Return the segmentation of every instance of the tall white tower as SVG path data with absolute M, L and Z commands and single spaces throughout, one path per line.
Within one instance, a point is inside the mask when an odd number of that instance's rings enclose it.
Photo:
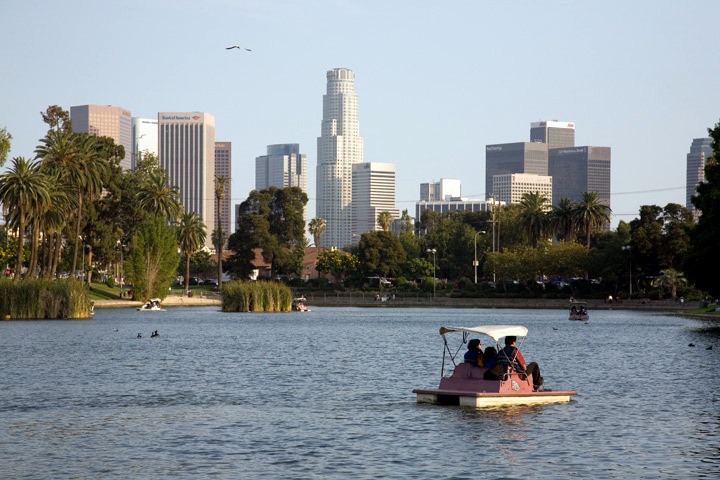
M 327 92 L 323 97 L 323 117 L 320 136 L 317 143 L 317 162 L 316 179 L 317 185 L 316 216 L 325 220 L 326 228 L 321 238 L 321 246 L 342 248 L 352 243 L 352 165 L 363 161 L 363 139 L 359 135 L 358 110 L 358 99 L 354 89 L 354 72 L 345 68 L 337 68 L 327 72 Z

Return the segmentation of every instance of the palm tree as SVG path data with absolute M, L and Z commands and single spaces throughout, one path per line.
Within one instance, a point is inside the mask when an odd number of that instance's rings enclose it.
M 206 226 L 198 214 L 194 212 L 186 212 L 181 214 L 179 224 L 177 228 L 177 237 L 181 251 L 186 255 L 185 294 L 189 292 L 190 261 L 190 257 L 199 250 L 204 243 L 206 238 Z
M 653 282 L 654 286 L 660 286 L 664 287 L 666 286 L 670 288 L 672 298 L 675 299 L 677 292 L 677 287 L 688 283 L 682 272 L 679 272 L 673 269 L 666 269 L 660 271 L 660 276 Z
M 567 241 L 572 237 L 576 230 L 573 218 L 573 210 L 575 206 L 570 198 L 561 198 L 558 202 L 557 206 L 553 206 L 553 207 L 549 214 L 549 226 L 551 231 L 560 239 Z
M 182 206 L 180 202 L 180 196 L 177 186 L 169 186 L 165 173 L 160 171 L 150 173 L 149 177 L 140 185 L 140 189 L 138 193 L 138 204 L 140 208 L 153 214 L 161 216 L 167 220 L 174 221 L 180 217 L 182 210 Z
M 593 231 L 602 227 L 610 222 L 610 217 L 611 211 L 610 207 L 604 204 L 599 201 L 597 192 L 582 192 L 583 200 L 576 205 L 573 216 L 575 223 L 583 229 L 586 235 L 586 248 L 590 248 L 591 235 Z
M 90 201 L 101 193 L 108 166 L 107 162 L 100 153 L 100 145 L 98 137 L 83 133 L 75 133 L 64 130 L 52 130 L 41 140 L 42 144 L 35 151 L 37 157 L 41 158 L 44 165 L 54 173 L 60 175 L 63 181 L 73 186 L 77 196 L 77 207 L 75 212 L 71 211 L 76 220 L 76 226 L 72 272 L 76 271 L 79 246 L 83 207 L 85 200 Z
M 313 236 L 314 243 L 316 247 L 316 258 L 319 258 L 320 239 L 326 227 L 325 219 L 319 217 L 315 217 L 310 221 L 308 225 L 308 229 L 309 233 Z M 318 270 L 318 279 L 320 274 Z
M 33 205 L 42 202 L 50 202 L 46 177 L 40 173 L 38 164 L 17 156 L 13 161 L 12 168 L 0 176 L 0 201 L 9 207 L 16 209 L 16 214 L 18 233 L 18 256 L 13 281 L 17 281 L 21 274 L 24 236 L 26 217 Z
M 383 231 L 387 232 L 392 224 L 393 218 L 390 212 L 386 211 L 383 211 L 378 214 L 377 222 Z
M 216 228 L 219 229 L 219 233 L 216 245 L 218 269 L 218 291 L 222 291 L 222 279 L 223 265 L 222 254 L 224 239 L 221 217 L 222 217 L 222 204 L 226 194 L 226 190 L 228 182 L 226 177 L 220 176 L 215 176 L 215 189 L 217 220 Z
M 547 196 L 539 192 L 529 192 L 523 194 L 520 203 L 520 210 L 519 219 L 526 230 L 532 247 L 536 249 L 538 241 L 542 234 L 547 229 L 548 217 L 546 211 L 549 202 Z

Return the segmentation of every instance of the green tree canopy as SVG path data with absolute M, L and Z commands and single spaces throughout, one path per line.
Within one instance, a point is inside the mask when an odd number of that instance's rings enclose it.
M 125 267 L 128 278 L 132 283 L 133 295 L 134 299 L 146 300 L 154 297 L 165 298 L 175 275 L 179 260 L 177 252 L 176 228 L 165 224 L 163 217 L 155 216 L 144 221 L 138 226 L 130 242 L 129 249 L 129 256 L 125 263 Z
M 1 127 L 0 130 L 0 167 L 3 167 L 6 161 L 11 145 L 12 135 L 7 131 L 5 127 Z
M 684 260 L 684 271 L 688 279 L 698 288 L 711 294 L 716 298 L 720 297 L 720 277 L 716 268 L 720 263 L 720 217 L 720 121 L 711 129 L 707 129 L 712 140 L 713 156 L 705 168 L 705 181 L 699 184 L 696 190 L 697 194 L 692 197 L 692 203 L 701 213 L 696 225 L 689 230 L 690 248 Z
M 368 276 L 373 276 L 394 277 L 399 276 L 406 261 L 406 254 L 397 236 L 391 232 L 383 231 L 375 231 L 362 234 L 358 247 L 358 256 L 359 268 L 363 275 Z

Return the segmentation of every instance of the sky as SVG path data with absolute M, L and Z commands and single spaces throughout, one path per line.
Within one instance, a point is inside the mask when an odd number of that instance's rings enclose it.
M 364 138 L 364 161 L 396 164 L 396 206 L 413 214 L 421 183 L 447 178 L 461 179 L 463 197 L 485 199 L 485 145 L 529 140 L 530 123 L 549 119 L 576 123 L 576 144 L 612 147 L 611 201 L 613 226 L 637 217 L 641 205 L 685 204 L 686 155 L 694 138 L 707 137 L 707 129 L 720 122 L 720 69 L 716 22 L 720 15 L 720 2 L 713 0 L 562 1 L 286 0 L 148 0 L 100 1 L 0 0 L 0 123 L 13 137 L 9 158 L 31 156 L 47 129 L 39 113 L 49 106 L 112 105 L 130 110 L 133 116 L 157 118 L 157 112 L 205 111 L 215 117 L 217 141 L 232 141 L 232 204 L 241 203 L 254 187 L 255 158 L 266 153 L 267 144 L 298 143 L 308 165 L 308 217 L 315 217 L 317 146 L 328 70 L 343 67 L 353 70 L 359 102 L 360 135 Z M 253 51 L 225 50 L 229 45 L 241 45 Z

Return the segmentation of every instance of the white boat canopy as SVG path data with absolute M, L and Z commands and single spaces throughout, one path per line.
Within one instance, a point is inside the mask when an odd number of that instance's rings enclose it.
M 466 327 L 457 327 L 449 326 L 440 328 L 440 334 L 443 335 L 450 332 L 457 331 L 486 335 L 491 337 L 498 343 L 499 339 L 508 336 L 519 336 L 523 337 L 527 335 L 528 328 L 522 326 L 500 325 L 484 325 L 486 326 Z

